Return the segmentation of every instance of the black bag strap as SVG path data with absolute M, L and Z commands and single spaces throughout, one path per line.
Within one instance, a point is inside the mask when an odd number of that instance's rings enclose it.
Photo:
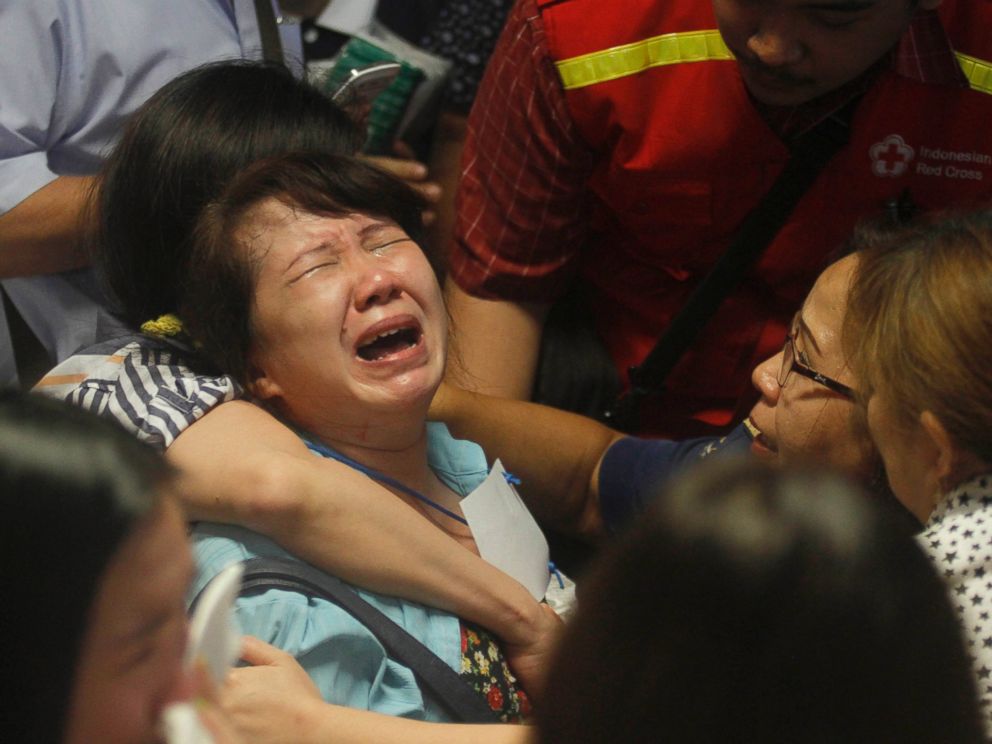
M 263 59 L 267 62 L 283 65 L 285 64 L 278 26 L 271 0 L 255 0 L 254 2 L 262 46 Z
M 241 595 L 251 591 L 273 588 L 286 589 L 326 600 L 342 608 L 363 625 L 378 639 L 390 657 L 411 669 L 421 685 L 447 712 L 456 721 L 468 723 L 496 723 L 498 718 L 481 696 L 440 658 L 414 637 L 338 579 L 302 562 L 286 558 L 255 558 L 245 561 Z
M 789 160 L 771 188 L 745 219 L 727 250 L 697 287 L 641 364 L 629 369 L 630 386 L 604 415 L 605 420 L 616 428 L 629 431 L 636 429 L 641 408 L 645 398 L 662 390 L 668 376 L 726 297 L 735 289 L 771 243 L 803 196 L 829 161 L 848 142 L 850 120 L 858 101 L 856 100 L 820 122 L 794 142 Z

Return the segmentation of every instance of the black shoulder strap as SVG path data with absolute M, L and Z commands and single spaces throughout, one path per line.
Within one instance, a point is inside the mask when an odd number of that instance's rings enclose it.
M 470 723 L 495 723 L 497 719 L 482 697 L 477 693 L 452 669 L 418 640 L 338 579 L 302 562 L 285 558 L 257 558 L 246 561 L 241 594 L 251 591 L 275 588 L 287 589 L 329 601 L 345 610 L 369 630 L 381 643 L 389 656 L 412 670 L 425 692 L 430 694 L 456 721 Z
M 700 283 L 641 364 L 629 370 L 630 387 L 605 414 L 605 419 L 614 427 L 628 431 L 636 429 L 641 406 L 648 395 L 661 391 L 669 375 L 724 299 L 742 280 L 773 240 L 803 196 L 832 157 L 848 141 L 850 120 L 858 101 L 854 101 L 843 109 L 822 121 L 798 139 L 782 172 L 758 205 L 746 217 L 730 245 L 707 276 Z
M 263 55 L 263 59 L 267 62 L 283 65 L 285 64 L 278 26 L 271 0 L 254 0 L 256 15 L 260 33 Z

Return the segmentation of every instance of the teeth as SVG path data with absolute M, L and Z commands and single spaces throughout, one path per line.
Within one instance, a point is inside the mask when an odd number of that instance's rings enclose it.
M 376 335 L 377 336 L 362 344 L 362 347 L 370 345 L 381 339 L 387 338 L 400 332 L 408 329 L 402 328 L 397 328 L 392 330 L 386 331 Z

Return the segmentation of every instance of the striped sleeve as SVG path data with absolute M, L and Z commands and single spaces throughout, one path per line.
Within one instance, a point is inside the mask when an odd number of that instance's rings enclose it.
M 182 350 L 148 339 L 138 338 L 103 360 L 94 373 L 81 382 L 64 397 L 67 401 L 104 417 L 115 420 L 140 439 L 161 451 L 167 449 L 179 434 L 217 405 L 244 396 L 243 390 L 229 375 L 199 375 L 190 368 L 186 355 Z

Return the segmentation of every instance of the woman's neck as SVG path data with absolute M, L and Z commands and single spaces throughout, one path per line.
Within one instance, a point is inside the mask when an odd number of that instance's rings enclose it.
M 320 437 L 324 443 L 346 456 L 415 490 L 425 492 L 433 489 L 434 476 L 428 465 L 427 438 L 426 424 L 422 423 L 416 435 L 401 438 L 376 438 L 372 441 L 367 440 L 363 441 L 348 437 Z

